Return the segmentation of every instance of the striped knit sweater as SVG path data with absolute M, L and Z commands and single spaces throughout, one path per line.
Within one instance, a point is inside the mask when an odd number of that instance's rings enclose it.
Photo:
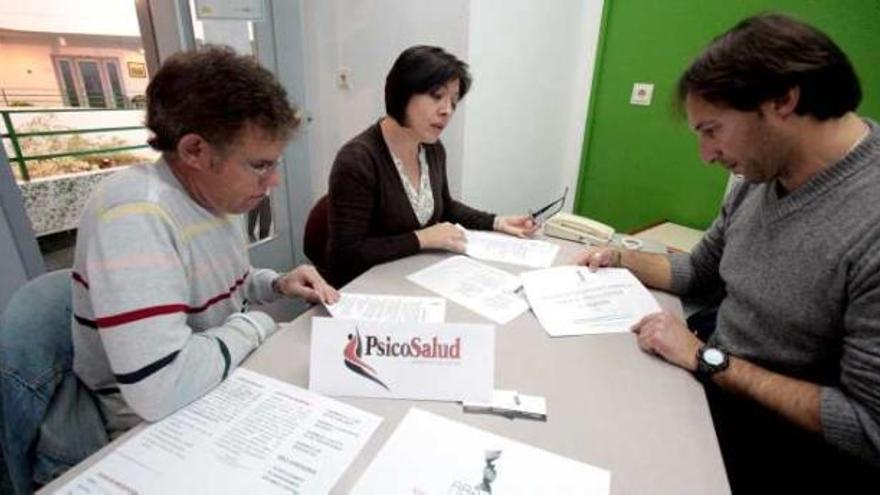
M 249 302 L 266 303 L 278 298 L 270 286 L 277 272 L 251 268 L 239 217 L 214 214 L 195 203 L 162 159 L 153 165 L 132 167 L 111 177 L 94 192 L 85 209 L 79 227 L 73 271 L 73 318 L 74 370 L 83 382 L 97 394 L 110 434 L 120 432 L 143 420 L 156 421 L 198 398 L 221 382 L 250 352 L 275 331 L 276 325 L 268 315 L 256 311 L 242 312 Z

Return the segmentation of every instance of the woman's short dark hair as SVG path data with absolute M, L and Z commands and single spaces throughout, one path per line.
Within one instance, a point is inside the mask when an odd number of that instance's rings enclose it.
M 798 87 L 801 94 L 795 111 L 798 115 L 810 115 L 820 120 L 839 117 L 857 108 L 862 98 L 860 83 L 853 67 L 845 54 L 826 34 L 811 26 L 787 16 L 776 14 L 763 14 L 742 20 L 729 31 L 715 39 L 681 76 L 678 86 L 678 103 L 682 106 L 689 93 L 714 104 L 726 106 L 742 111 L 753 111 L 766 101 L 783 97 L 791 88 Z
M 386 78 L 385 93 L 386 113 L 402 125 L 406 126 L 406 107 L 412 95 L 429 93 L 452 80 L 460 80 L 459 99 L 464 98 L 471 84 L 472 79 L 468 71 L 468 65 L 442 49 L 434 46 L 419 45 L 408 48 L 398 56 Z
M 254 57 L 238 55 L 230 48 L 208 45 L 197 51 L 180 52 L 168 58 L 154 76 L 146 91 L 147 107 L 146 125 L 154 135 L 147 141 L 155 150 L 167 152 L 175 150 L 180 138 L 189 133 L 195 133 L 222 149 L 235 142 L 245 125 L 250 124 L 278 139 L 287 139 L 300 122 L 287 98 L 286 92 L 271 72 L 261 66 Z

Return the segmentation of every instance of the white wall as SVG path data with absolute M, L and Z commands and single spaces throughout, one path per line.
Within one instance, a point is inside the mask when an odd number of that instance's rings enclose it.
M 473 91 L 466 99 L 467 115 L 465 126 L 463 196 L 465 202 L 491 211 L 515 213 L 533 209 L 558 197 L 566 185 L 570 187 L 566 208 L 570 211 L 573 201 L 580 162 L 587 111 L 602 12 L 602 0 L 556 0 L 549 2 L 530 0 L 481 0 L 471 2 L 470 46 L 469 60 L 475 80 Z
M 64 33 L 96 34 L 130 36 L 140 36 L 134 1 L 106 0 L 0 0 L 0 27 L 13 30 Z
M 339 147 L 384 114 L 384 78 L 397 55 L 412 44 L 436 44 L 469 63 L 475 82 L 442 138 L 448 152 L 448 172 L 452 193 L 475 207 L 502 213 L 524 212 L 558 197 L 566 185 L 570 186 L 567 210 L 572 206 L 579 169 L 603 0 L 555 0 L 551 3 L 534 0 L 452 0 L 441 2 L 431 0 L 305 0 L 308 112 L 314 120 L 306 130 L 310 145 L 312 187 L 316 198 L 326 192 L 329 172 Z M 338 88 L 336 78 L 340 68 L 349 69 L 351 89 Z
M 329 172 L 338 149 L 347 141 L 384 115 L 384 88 L 385 76 L 399 53 L 414 44 L 428 44 L 441 46 L 462 59 L 467 59 L 469 4 L 468 0 L 305 0 L 307 85 L 308 111 L 314 120 L 306 130 L 310 143 L 312 184 L 316 199 L 326 192 Z M 450 184 L 453 191 L 459 191 L 461 173 L 464 112 L 459 112 L 444 133 L 442 139 L 447 149 Z M 337 71 L 343 67 L 349 69 L 351 88 L 346 90 L 336 86 Z

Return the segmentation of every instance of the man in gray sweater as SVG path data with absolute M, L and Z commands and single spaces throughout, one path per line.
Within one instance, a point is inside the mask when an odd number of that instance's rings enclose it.
M 715 40 L 689 67 L 679 81 L 679 99 L 697 136 L 702 160 L 718 163 L 744 179 L 730 193 L 717 219 L 691 254 L 656 255 L 603 248 L 587 251 L 578 262 L 592 267 L 625 266 L 649 286 L 687 296 L 722 292 L 716 329 L 705 343 L 676 317 L 665 312 L 647 316 L 632 328 L 642 349 L 694 373 L 705 385 L 732 489 L 741 493 L 815 491 L 827 487 L 841 494 L 871 488 L 859 482 L 880 480 L 880 179 L 880 127 L 854 113 L 861 99 L 860 85 L 849 59 L 831 39 L 811 26 L 781 15 L 762 15 L 745 20 Z

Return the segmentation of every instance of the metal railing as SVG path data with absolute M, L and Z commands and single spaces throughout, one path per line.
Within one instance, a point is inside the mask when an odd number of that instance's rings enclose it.
M 63 93 L 35 88 L 18 88 L 0 87 L 0 106 L 11 108 L 46 107 L 99 108 L 124 108 L 131 109 L 144 107 L 145 99 L 143 94 L 138 94 L 130 97 L 124 94 L 116 93 L 107 93 L 103 91 L 90 92 L 86 91 L 82 93 L 72 91 Z
M 58 109 L 32 109 L 0 110 L 0 115 L 7 131 L 0 135 L 0 140 L 9 139 L 13 154 L 11 160 L 17 162 L 22 181 L 31 181 L 27 166 L 27 161 L 46 160 L 56 158 L 67 157 L 97 155 L 137 149 L 148 148 L 147 144 L 99 148 L 34 155 L 25 155 L 22 150 L 20 139 L 25 138 L 44 136 L 102 133 L 120 131 L 142 130 L 145 126 L 125 126 L 78 129 L 53 130 L 30 132 L 16 132 L 13 121 L 11 116 L 15 114 L 41 113 L 48 114 L 55 113 L 124 111 L 129 109 L 83 108 L 62 108 Z
M 0 104 L 7 107 L 55 106 L 67 106 L 64 94 L 45 91 L 22 89 L 24 90 L 19 90 L 4 88 L 0 88 Z

